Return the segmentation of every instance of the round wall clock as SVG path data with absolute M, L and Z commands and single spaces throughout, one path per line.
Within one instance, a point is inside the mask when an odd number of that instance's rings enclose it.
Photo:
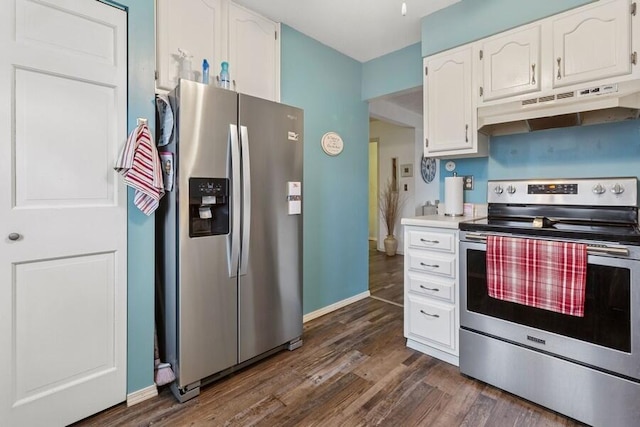
M 433 158 L 426 157 L 423 155 L 421 159 L 421 173 L 423 180 L 427 183 L 431 183 L 435 177 L 436 171 L 436 160 Z
M 343 151 L 344 145 L 343 141 L 339 134 L 335 132 L 328 132 L 323 135 L 321 141 L 321 145 L 324 152 L 328 155 L 333 156 L 337 156 Z

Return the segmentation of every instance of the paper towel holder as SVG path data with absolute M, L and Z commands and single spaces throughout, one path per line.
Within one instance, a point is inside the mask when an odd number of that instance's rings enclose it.
M 451 194 L 450 190 L 456 190 L 454 189 L 450 189 L 449 180 L 453 180 L 456 178 L 461 179 L 455 171 L 452 176 L 445 178 L 445 209 L 444 216 L 455 217 L 464 216 L 463 201 L 463 181 L 460 182 L 460 188 L 456 191 Z

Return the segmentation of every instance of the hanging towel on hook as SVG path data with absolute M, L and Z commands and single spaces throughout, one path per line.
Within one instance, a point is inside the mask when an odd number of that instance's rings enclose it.
M 159 155 L 152 138 L 150 130 L 146 124 L 142 123 L 131 132 L 114 168 L 118 172 L 123 175 L 126 184 L 135 189 L 134 203 L 146 216 L 152 213 L 159 207 L 159 201 L 164 194 L 164 189 Z

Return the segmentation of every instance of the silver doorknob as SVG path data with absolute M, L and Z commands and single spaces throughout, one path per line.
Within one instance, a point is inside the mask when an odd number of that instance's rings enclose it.
M 12 241 L 16 241 L 20 239 L 21 235 L 17 233 L 11 233 L 8 235 L 8 239 Z

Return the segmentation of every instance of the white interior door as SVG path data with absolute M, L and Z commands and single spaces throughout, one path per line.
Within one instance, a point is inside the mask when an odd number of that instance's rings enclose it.
M 0 425 L 14 426 L 63 425 L 76 421 L 126 399 L 126 191 L 113 169 L 113 162 L 126 137 L 126 13 L 97 1 L 79 0 L 1 0 L 0 5 L 0 194 Z

